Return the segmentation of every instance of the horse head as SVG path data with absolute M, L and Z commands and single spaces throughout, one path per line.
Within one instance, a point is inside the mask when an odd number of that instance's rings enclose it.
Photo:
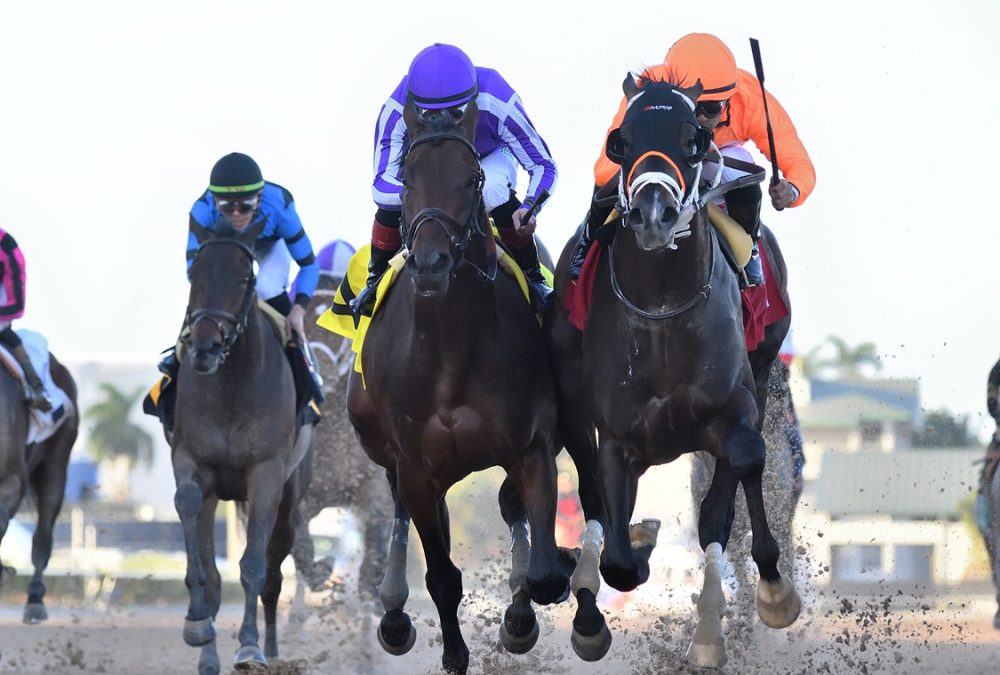
M 473 235 L 483 235 L 483 201 L 482 194 L 484 175 L 473 142 L 478 114 L 477 104 L 473 101 L 461 109 L 421 111 L 408 101 L 404 109 L 404 118 L 410 142 L 403 164 L 402 179 L 404 187 L 402 202 L 403 240 L 409 252 L 407 263 L 415 291 L 419 297 L 440 297 L 447 293 L 450 278 L 464 260 Z
M 694 114 L 695 103 L 702 90 L 700 81 L 690 88 L 682 89 L 669 83 L 642 79 L 638 83 L 630 73 L 623 82 L 623 90 L 629 103 L 621 125 L 609 134 L 606 146 L 607 157 L 622 166 L 619 190 L 625 226 L 634 231 L 638 245 L 642 250 L 651 251 L 676 248 L 676 240 L 690 233 L 689 224 L 695 212 L 702 161 L 712 141 L 712 132 L 700 126 Z
M 256 295 L 255 282 L 256 263 L 252 246 L 266 223 L 263 219 L 241 231 L 235 229 L 228 220 L 221 220 L 213 231 L 202 227 L 192 220 L 191 225 L 199 245 L 189 270 L 191 286 L 186 319 L 190 332 L 185 339 L 194 371 L 203 374 L 211 374 L 216 371 L 245 327 Z

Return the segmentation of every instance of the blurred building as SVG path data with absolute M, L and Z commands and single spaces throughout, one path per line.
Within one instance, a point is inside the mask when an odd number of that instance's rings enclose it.
M 810 380 L 808 402 L 798 409 L 807 462 L 804 469 L 805 487 L 797 518 L 797 531 L 810 543 L 814 566 L 823 572 L 816 582 L 840 584 L 869 583 L 953 585 L 965 581 L 974 562 L 973 532 L 961 522 L 960 505 L 975 488 L 977 469 L 972 463 L 983 455 L 981 448 L 914 448 L 911 442 L 914 432 L 923 425 L 918 381 L 911 379 L 869 379 L 836 381 Z

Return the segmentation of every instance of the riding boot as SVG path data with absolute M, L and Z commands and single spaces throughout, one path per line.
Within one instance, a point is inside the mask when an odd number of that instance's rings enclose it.
M 371 256 L 368 266 L 368 276 L 365 286 L 350 303 L 351 308 L 357 320 L 362 315 L 371 317 L 376 299 L 376 288 L 387 268 L 392 257 L 396 254 L 396 250 L 391 250 L 379 248 L 373 243 L 371 247 Z
M 752 185 L 747 187 L 732 190 L 726 193 L 725 197 L 727 214 L 734 220 L 752 237 L 754 244 L 750 259 L 744 269 L 748 286 L 756 286 L 764 283 L 764 276 L 758 246 L 762 192 L 759 186 Z
M 43 382 L 34 368 L 27 353 L 23 344 L 18 344 L 16 347 L 10 348 L 11 354 L 22 368 L 27 382 L 31 391 L 31 394 L 27 401 L 29 406 L 44 412 L 48 412 L 52 410 L 52 404 L 46 394 Z
M 532 243 L 510 252 L 512 256 L 524 273 L 528 284 L 532 310 L 537 313 L 544 311 L 548 306 L 553 290 L 549 285 L 542 272 L 540 266 L 537 247 L 532 239 Z

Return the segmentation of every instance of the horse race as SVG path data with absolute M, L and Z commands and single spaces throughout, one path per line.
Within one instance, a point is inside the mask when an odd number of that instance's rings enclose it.
M 952 5 L 891 2 L 804 11 L 801 3 L 603 7 L 510 1 L 502 6 L 373 4 L 177 3 L 162 7 L 54 1 L 7 7 L 0 28 L 4 210 L 0 231 L 0 674 L 104 673 L 346 675 L 995 673 L 1000 650 L 1000 322 L 984 291 L 995 285 L 1000 232 L 970 197 L 947 198 L 947 213 L 913 192 L 947 125 L 915 93 L 954 91 L 987 100 L 1000 57 L 990 38 L 1000 7 L 985 0 Z M 996 176 L 1000 139 L 977 133 L 984 162 L 968 162 L 972 186 Z

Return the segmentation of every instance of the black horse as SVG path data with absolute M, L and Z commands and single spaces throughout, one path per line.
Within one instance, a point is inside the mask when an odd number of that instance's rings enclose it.
M 61 507 L 65 491 L 69 458 L 78 433 L 77 391 L 75 382 L 67 369 L 50 353 L 50 372 L 56 385 L 66 393 L 69 400 L 64 413 L 67 417 L 53 435 L 36 445 L 27 453 L 28 413 L 22 384 L 0 365 L 0 477 L 0 541 L 29 488 L 37 510 L 37 526 L 33 537 L 31 554 L 34 573 L 28 587 L 28 595 L 23 616 L 24 623 L 37 624 L 48 618 L 43 599 L 46 589 L 42 578 L 52 553 L 54 524 Z M 14 569 L 0 565 L 0 582 L 13 576 Z
M 482 203 L 483 173 L 472 142 L 478 114 L 472 103 L 459 121 L 446 114 L 420 118 L 411 104 L 403 112 L 411 144 L 403 166 L 403 233 L 409 253 L 405 267 L 370 324 L 362 355 L 364 381 L 352 372 L 348 395 L 349 413 L 368 456 L 387 470 L 396 508 L 388 567 L 379 595 L 386 610 L 379 628 L 379 640 L 390 653 L 403 654 L 412 646 L 416 633 L 403 608 L 409 592 L 405 580 L 405 557 L 410 516 L 419 533 L 427 564 L 426 586 L 438 609 L 443 639 L 443 665 L 449 672 L 466 673 L 470 656 L 456 614 L 462 595 L 461 573 L 450 560 L 450 530 L 445 494 L 452 485 L 473 472 L 500 465 L 508 472 L 499 494 L 502 517 L 511 529 L 513 566 L 510 581 L 513 599 L 501 625 L 501 639 L 508 650 L 522 654 L 534 645 L 539 630 L 529 601 L 545 604 L 560 600 L 568 591 L 568 578 L 555 547 L 554 526 L 556 503 L 556 409 L 549 362 L 540 326 L 513 278 L 498 272 Z
M 579 472 L 580 496 L 589 527 L 573 583 L 580 603 L 574 625 L 574 645 L 582 658 L 599 659 L 607 649 L 606 626 L 592 599 L 599 583 L 595 567 L 602 535 L 607 533 L 600 561 L 600 575 L 617 590 L 631 590 L 648 579 L 648 558 L 655 544 L 658 521 L 630 525 L 639 477 L 650 467 L 702 448 L 717 459 L 712 485 L 699 511 L 699 539 L 706 553 L 705 585 L 698 602 L 699 624 L 687 657 L 698 666 L 718 666 L 725 662 L 721 619 L 725 603 L 720 580 L 722 551 L 729 538 L 737 486 L 743 484 L 753 531 L 752 555 L 761 573 L 757 608 L 766 625 L 784 628 L 797 618 L 800 600 L 791 585 L 777 570 L 779 549 L 767 526 L 761 484 L 765 447 L 760 433 L 757 388 L 745 346 L 737 278 L 725 262 L 704 204 L 715 194 L 698 195 L 702 163 L 712 136 L 698 125 L 693 110 L 702 86 L 681 90 L 667 83 L 644 81 L 641 87 L 629 75 L 622 86 L 630 103 L 621 127 L 608 136 L 608 155 L 621 165 L 622 225 L 599 262 L 590 308 L 582 334 L 570 324 L 561 302 L 555 303 L 546 319 L 550 345 L 555 356 L 561 433 Z M 555 274 L 557 291 L 562 298 L 569 280 L 568 267 L 575 239 L 569 240 Z
M 255 285 L 253 243 L 264 225 L 263 220 L 240 232 L 221 222 L 214 232 L 191 224 L 200 245 L 190 267 L 191 288 L 186 318 L 190 331 L 178 378 L 175 425 L 171 436 L 172 460 L 177 487 L 175 503 L 183 528 L 187 553 L 186 583 L 191 597 L 183 631 L 186 644 L 203 647 L 198 670 L 203 675 L 219 672 L 214 620 L 220 604 L 221 582 L 214 560 L 213 531 L 218 499 L 246 502 L 248 517 L 245 552 L 240 561 L 240 578 L 245 594 L 245 606 L 235 663 L 240 669 L 264 666 L 266 657 L 277 657 L 276 611 L 282 580 L 280 565 L 291 550 L 296 526 L 300 519 L 298 503 L 309 481 L 311 425 L 297 429 L 295 392 L 291 369 L 276 331 L 258 307 Z M 266 628 L 264 652 L 258 647 L 257 599 L 263 602 Z

